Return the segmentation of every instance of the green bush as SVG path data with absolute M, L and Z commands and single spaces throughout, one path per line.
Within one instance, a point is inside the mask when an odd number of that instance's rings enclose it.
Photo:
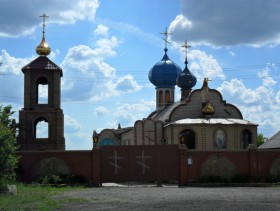
M 82 176 L 68 175 L 56 176 L 58 175 L 47 175 L 47 176 L 35 178 L 33 181 L 33 182 L 38 183 L 44 185 L 57 185 L 62 184 L 71 185 L 82 184 L 86 184 L 90 182 L 86 179 L 86 178 Z
M 16 144 L 16 140 L 11 130 L 5 126 L 0 121 L 0 186 L 14 183 L 16 178 L 15 170 L 17 167 L 19 157 L 15 154 L 18 148 Z

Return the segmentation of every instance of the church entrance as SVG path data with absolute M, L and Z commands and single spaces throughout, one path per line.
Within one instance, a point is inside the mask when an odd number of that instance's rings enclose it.
M 195 133 L 191 130 L 187 129 L 189 130 L 186 130 L 182 131 L 179 137 L 180 139 L 180 144 L 184 144 L 186 145 L 188 149 L 194 149 L 196 148 L 195 139 Z
M 178 145 L 159 145 L 147 146 L 106 146 L 100 147 L 100 156 L 101 170 L 100 174 L 101 178 L 101 183 L 112 182 L 118 183 L 121 182 L 159 182 L 157 183 L 166 182 L 178 182 L 179 174 L 179 152 Z

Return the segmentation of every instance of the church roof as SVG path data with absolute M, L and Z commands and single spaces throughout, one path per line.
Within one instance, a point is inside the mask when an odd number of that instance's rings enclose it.
M 132 127 L 125 127 L 127 128 L 114 129 L 114 133 L 117 135 L 119 135 L 130 131 L 134 128 Z
M 259 145 L 259 149 L 267 149 L 280 148 L 280 131 L 279 131 L 270 138 L 263 144 L 260 147 Z
M 157 112 L 153 112 L 148 118 L 153 118 L 151 119 L 162 121 L 164 122 L 169 119 L 170 115 L 174 109 L 182 103 L 181 101 L 177 101 L 166 108 L 162 110 Z
M 204 118 L 205 116 L 202 111 L 203 105 L 203 101 L 204 85 L 201 89 L 197 89 L 192 91 L 188 98 L 176 102 L 162 110 L 151 113 L 148 117 L 149 118 L 167 123 L 182 119 L 188 119 L 186 118 L 193 119 Z M 214 114 L 211 115 L 211 119 L 215 118 L 216 119 L 243 119 L 242 113 L 240 111 L 237 107 L 231 104 L 226 102 L 219 91 L 214 89 L 208 89 L 209 101 L 215 110 Z
M 165 53 L 162 59 L 158 62 L 150 69 L 149 74 L 148 76 L 151 83 L 157 87 L 162 87 L 160 88 L 167 87 L 174 87 L 176 84 L 176 80 L 182 71 L 180 67 L 169 58 L 167 54 L 167 50 L 165 47 Z
M 62 77 L 62 74 L 63 76 L 62 69 L 48 58 L 49 57 L 44 56 L 40 56 L 22 68 L 22 72 L 29 69 L 33 70 L 59 70 Z
M 208 119 L 204 118 L 191 119 L 187 118 L 188 119 L 183 119 L 175 121 L 166 125 L 166 127 L 170 125 L 188 124 L 210 124 L 208 125 L 216 124 L 231 125 L 235 124 L 248 125 L 257 125 L 249 121 L 241 119 L 230 119 L 216 118 L 212 118 Z

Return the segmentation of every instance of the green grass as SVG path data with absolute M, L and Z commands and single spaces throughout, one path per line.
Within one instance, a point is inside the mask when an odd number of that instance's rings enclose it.
M 21 184 L 17 184 L 17 195 L 0 195 L 0 211 L 5 210 L 13 210 L 11 211 L 18 210 L 53 210 L 57 209 L 62 208 L 64 203 L 82 203 L 87 201 L 82 198 L 75 198 L 55 197 L 65 192 L 71 190 L 81 190 L 85 187 L 52 187 L 48 186 L 30 185 L 26 185 L 19 183 Z

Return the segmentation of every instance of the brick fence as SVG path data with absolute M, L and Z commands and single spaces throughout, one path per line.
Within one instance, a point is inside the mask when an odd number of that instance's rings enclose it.
M 166 181 L 177 181 L 179 185 L 184 185 L 189 182 L 193 182 L 208 178 L 220 178 L 226 180 L 238 176 L 245 176 L 252 179 L 265 180 L 269 178 L 280 178 L 280 149 L 274 150 L 259 150 L 255 149 L 239 150 L 214 150 L 191 150 L 179 148 L 179 145 L 155 145 L 151 146 L 112 146 L 86 151 L 28 151 L 19 153 L 21 156 L 20 165 L 22 181 L 29 182 L 39 175 L 44 176 L 44 174 L 69 174 L 83 177 L 94 183 L 111 182 L 138 181 L 155 181 L 159 182 Z

